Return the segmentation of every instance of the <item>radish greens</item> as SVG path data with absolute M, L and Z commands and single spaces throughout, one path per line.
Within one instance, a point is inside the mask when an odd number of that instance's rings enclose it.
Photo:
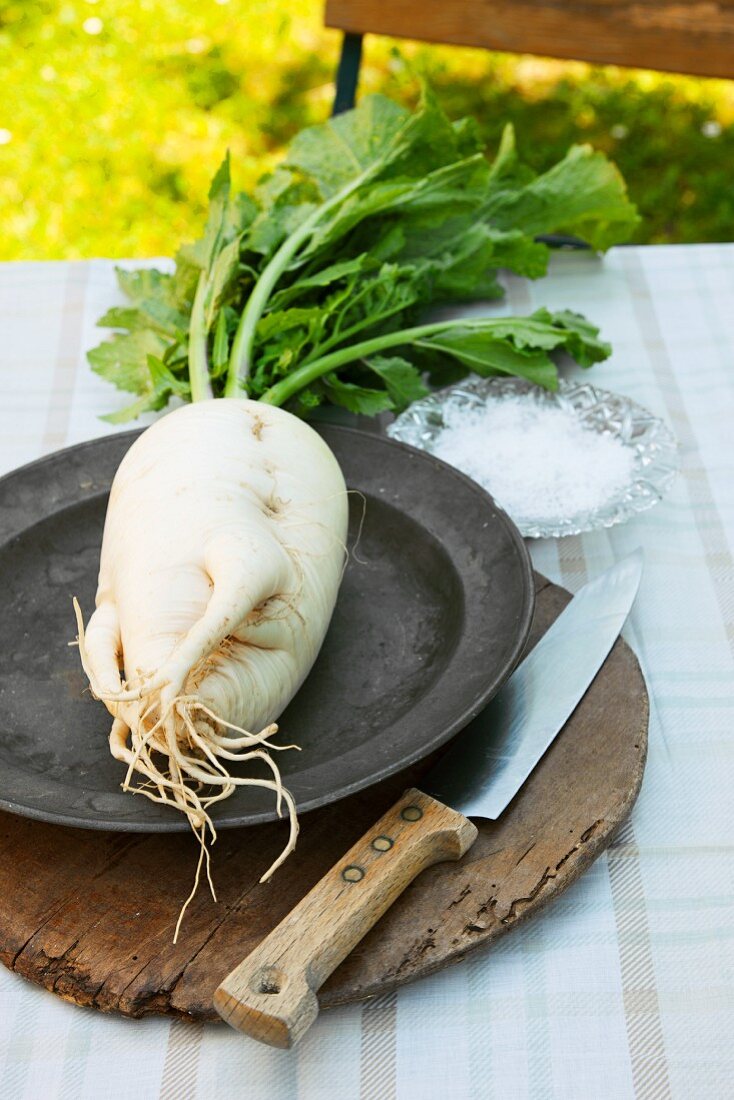
M 137 400 L 108 419 L 119 423 L 164 407 L 172 396 L 197 400 L 210 396 L 246 396 L 301 412 L 325 402 L 370 415 L 386 409 L 399 410 L 426 392 L 426 384 L 442 383 L 467 373 L 519 375 L 551 389 L 558 379 L 551 352 L 564 349 L 586 367 L 610 354 L 594 327 L 576 314 L 540 311 L 529 317 L 430 322 L 425 313 L 434 304 L 501 297 L 500 268 L 534 279 L 545 274 L 550 250 L 537 235 L 574 232 L 600 251 L 629 236 L 638 218 L 615 166 L 587 146 L 574 146 L 560 163 L 538 177 L 518 159 L 512 128 L 507 127 L 495 159 L 488 160 L 472 119 L 451 123 L 426 89 L 414 113 L 381 95 L 367 96 L 357 109 L 302 131 L 293 141 L 284 162 L 260 182 L 252 196 L 232 193 L 228 157 L 213 180 L 204 237 L 179 251 L 172 275 L 149 269 L 118 272 L 129 306 L 109 310 L 99 323 L 119 331 L 89 354 L 93 369 Z

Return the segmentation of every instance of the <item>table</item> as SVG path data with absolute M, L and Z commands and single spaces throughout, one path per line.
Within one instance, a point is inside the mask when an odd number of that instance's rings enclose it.
M 603 259 L 580 253 L 554 256 L 550 277 L 536 284 L 508 278 L 506 301 L 469 311 L 526 312 L 539 305 L 577 308 L 599 324 L 614 344 L 614 356 L 588 376 L 599 384 L 627 394 L 667 420 L 681 443 L 682 474 L 663 504 L 618 529 L 531 545 L 535 567 L 572 590 L 639 544 L 645 548 L 647 568 L 626 635 L 640 657 L 651 694 L 650 755 L 642 793 L 632 817 L 608 852 L 551 909 L 505 938 L 490 953 L 476 953 L 453 969 L 371 1003 L 324 1013 L 296 1052 L 268 1050 L 226 1029 L 157 1019 L 130 1021 L 71 1007 L 0 967 L 0 1096 L 9 1100 L 79 1098 L 190 1100 L 245 1096 L 250 1100 L 487 1100 L 494 1097 L 582 1100 L 721 1098 L 734 1095 L 734 918 L 734 799 L 734 583 L 734 245 L 617 248 Z M 59 447 L 113 430 L 96 418 L 125 400 L 88 370 L 83 353 L 99 339 L 94 320 L 118 298 L 111 261 L 0 265 L 0 473 Z

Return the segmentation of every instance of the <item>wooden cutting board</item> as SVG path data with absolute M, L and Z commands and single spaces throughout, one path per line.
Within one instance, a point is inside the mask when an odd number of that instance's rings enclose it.
M 96 832 L 64 828 L 0 814 L 0 960 L 19 974 L 72 1002 L 130 1016 L 157 1014 L 218 1021 L 211 999 L 218 982 L 267 934 L 325 872 L 393 802 L 406 786 L 417 785 L 430 760 L 387 782 L 303 817 L 297 851 L 269 884 L 259 884 L 257 879 L 283 845 L 285 822 L 221 833 L 212 853 L 217 905 L 203 887 L 187 913 L 178 945 L 171 942 L 179 907 L 189 892 L 198 849 L 189 834 L 145 835 Z M 327 982 L 319 995 L 322 1007 L 365 999 L 444 967 L 508 931 L 559 895 L 601 852 L 630 811 L 640 789 L 647 745 L 648 697 L 638 662 L 629 647 L 620 639 L 563 732 L 499 822 L 479 822 L 479 838 L 461 863 L 443 863 L 423 873 Z M 566 605 L 570 595 L 538 575 L 536 612 L 529 644 L 533 645 Z

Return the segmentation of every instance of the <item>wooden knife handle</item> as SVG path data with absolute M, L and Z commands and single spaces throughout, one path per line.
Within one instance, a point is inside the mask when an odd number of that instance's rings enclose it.
M 214 1006 L 226 1022 L 255 1039 L 280 1048 L 290 1048 L 307 1030 L 318 1014 L 317 990 L 415 877 L 427 867 L 441 861 L 461 858 L 477 837 L 478 831 L 468 819 L 418 790 L 410 789 L 337 863 L 248 957 L 226 977 L 214 994 Z

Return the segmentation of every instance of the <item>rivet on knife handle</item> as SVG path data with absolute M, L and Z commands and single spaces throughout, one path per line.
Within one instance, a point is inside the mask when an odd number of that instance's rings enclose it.
M 227 1023 L 258 1040 L 283 1049 L 292 1046 L 314 1021 L 318 1013 L 317 990 L 422 869 L 440 861 L 460 859 L 477 837 L 477 829 L 468 819 L 418 790 L 411 789 L 364 835 L 248 957 L 228 975 L 213 995 L 216 1009 Z

